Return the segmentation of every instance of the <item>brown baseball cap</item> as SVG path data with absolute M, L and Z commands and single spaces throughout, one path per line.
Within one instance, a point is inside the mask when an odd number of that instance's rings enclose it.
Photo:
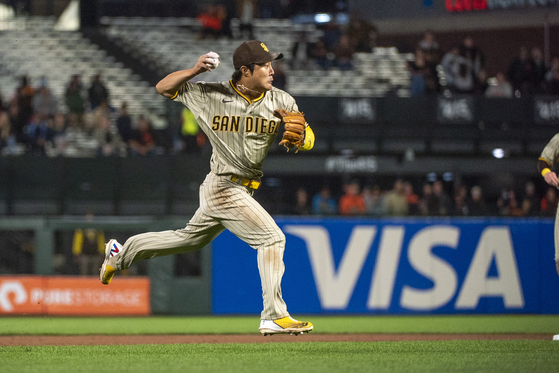
M 266 45 L 259 40 L 244 41 L 234 52 L 233 57 L 233 62 L 235 70 L 239 69 L 243 66 L 249 65 L 253 63 L 262 64 L 283 58 L 283 53 L 270 53 Z

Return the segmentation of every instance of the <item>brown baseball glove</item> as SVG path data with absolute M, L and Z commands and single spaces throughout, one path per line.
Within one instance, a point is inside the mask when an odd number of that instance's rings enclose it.
M 302 112 L 290 112 L 283 109 L 276 109 L 273 114 L 283 122 L 285 130 L 282 139 L 279 144 L 285 146 L 289 152 L 289 148 L 297 148 L 296 152 L 304 145 L 306 121 Z

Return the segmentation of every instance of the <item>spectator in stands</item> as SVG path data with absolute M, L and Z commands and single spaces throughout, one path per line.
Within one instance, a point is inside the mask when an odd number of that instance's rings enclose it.
M 515 191 L 513 189 L 509 190 L 509 196 L 507 210 L 508 216 L 513 217 L 521 217 L 523 216 L 523 212 L 521 207 L 518 201 Z
M 480 96 L 484 95 L 487 90 L 489 86 L 487 73 L 485 69 L 483 67 L 479 72 L 477 78 L 474 83 L 474 88 L 473 93 L 476 95 Z
M 16 94 L 16 98 L 18 109 L 18 124 L 22 128 L 16 128 L 16 132 L 19 132 L 23 127 L 29 123 L 33 115 L 32 103 L 35 92 L 34 88 L 30 84 L 29 80 L 27 76 L 23 76 L 21 80 L 21 85 L 17 89 Z
M 409 210 L 409 215 L 419 215 L 420 212 L 419 207 L 419 196 L 415 193 L 413 189 L 413 185 L 408 181 L 404 181 L 404 195 L 405 195 Z
M 547 93 L 554 95 L 559 95 L 559 57 L 555 57 L 552 61 L 551 66 L 545 77 L 546 81 Z
M 346 34 L 342 34 L 335 45 L 334 49 L 335 61 L 338 68 L 343 71 L 352 70 L 353 68 L 353 55 L 354 51 L 349 38 Z
M 122 141 L 127 145 L 132 140 L 134 133 L 132 123 L 132 119 L 128 111 L 128 104 L 125 100 L 124 102 L 122 102 L 118 118 L 117 117 L 116 123 L 117 129 Z
M 257 0 L 238 0 L 238 7 L 237 5 L 239 19 L 240 21 L 239 29 L 242 39 L 250 40 L 254 39 L 253 22 L 254 18 L 256 18 L 258 13 L 257 6 Z
M 287 77 L 283 68 L 282 62 L 278 61 L 274 61 L 273 64 L 274 75 L 273 80 L 273 85 L 277 88 L 283 90 L 287 90 Z
M 427 182 L 423 184 L 422 191 L 422 196 L 419 202 L 419 206 L 420 214 L 424 216 L 429 216 L 436 215 L 436 201 L 433 192 L 433 185 Z
M 293 214 L 296 215 L 310 215 L 311 213 L 311 207 L 309 206 L 308 195 L 306 189 L 301 187 L 296 192 L 296 201 L 295 205 L 293 209 Z
M 508 189 L 503 191 L 501 195 L 497 201 L 497 205 L 498 211 L 500 216 L 517 217 L 521 217 L 523 212 L 518 202 L 515 191 L 512 189 Z
M 205 143 L 205 137 L 204 132 L 200 131 L 199 126 L 194 115 L 188 108 L 184 107 L 182 111 L 181 118 L 181 128 L 179 136 L 181 141 L 181 150 L 185 153 L 190 154 L 195 153 L 199 153 Z
M 386 194 L 383 199 L 384 207 L 384 213 L 388 216 L 405 216 L 409 214 L 409 207 L 407 203 L 405 194 L 404 183 L 402 179 L 397 179 L 394 184 L 393 189 Z
M 98 272 L 98 263 L 103 260 L 103 256 L 105 251 L 105 236 L 103 230 L 91 229 L 83 229 L 79 228 L 74 231 L 72 250 L 74 257 L 74 261 L 79 264 L 79 275 L 96 275 Z
M 56 98 L 52 93 L 48 86 L 46 77 L 42 77 L 38 88 L 33 98 L 32 105 L 34 112 L 46 115 L 50 117 L 54 116 L 58 110 L 58 104 Z
M 328 51 L 333 52 L 336 45 L 339 39 L 342 34 L 342 31 L 333 16 L 330 21 L 323 26 L 322 27 L 323 34 L 322 38 Z
M 537 47 L 533 47 L 531 51 L 531 57 L 533 68 L 533 72 L 532 77 L 534 89 L 533 94 L 541 94 L 545 92 L 545 77 L 547 69 L 542 53 L 541 49 Z
M 4 148 L 6 148 L 10 145 L 10 141 L 16 142 L 11 132 L 11 124 L 9 116 L 5 110 L 0 113 L 0 150 L 4 155 Z M 12 140 L 9 138 L 12 137 Z
M 98 148 L 97 155 L 107 157 L 110 156 L 116 156 L 120 155 L 123 148 L 123 144 L 116 128 L 113 127 L 109 118 L 103 117 L 98 127 L 94 128 L 93 137 L 97 142 L 98 144 Z
M 435 40 L 435 36 L 433 30 L 428 30 L 423 33 L 423 38 L 418 44 L 418 49 L 422 50 L 424 54 L 426 62 L 430 67 L 435 68 L 440 61 L 440 48 L 439 43 Z
M 511 84 L 507 81 L 505 75 L 501 72 L 496 73 L 496 83 L 489 86 L 485 92 L 485 96 L 491 98 L 509 98 L 513 97 L 513 88 Z
M 323 186 L 319 193 L 313 197 L 312 206 L 312 210 L 313 214 L 318 215 L 333 215 L 337 213 L 338 209 L 336 202 L 332 197 L 330 188 L 327 186 Z
M 530 181 L 525 184 L 525 192 L 523 200 L 521 205 L 523 216 L 537 216 L 539 212 L 538 200 L 536 196 L 534 182 Z
M 453 87 L 454 81 L 454 76 L 457 70 L 455 66 L 458 63 L 460 55 L 460 51 L 458 46 L 454 46 L 451 50 L 444 55 L 441 61 L 441 65 L 443 69 L 445 76 L 446 82 L 449 87 Z
M 474 78 L 475 74 L 470 61 L 463 56 L 459 56 L 455 62 L 454 66 L 453 77 L 452 79 L 453 83 L 451 88 L 454 92 L 459 93 L 472 93 L 475 86 L 475 82 Z
M 451 210 L 451 200 L 447 193 L 445 192 L 443 184 L 439 179 L 433 183 L 433 195 L 435 200 L 436 208 L 436 215 L 442 216 L 446 216 L 450 214 Z
M 67 119 L 68 119 L 65 134 L 64 141 L 65 139 L 64 155 L 69 156 L 77 156 L 79 155 L 84 143 L 84 139 L 87 139 L 87 134 L 84 128 L 84 126 L 79 117 L 77 113 L 69 113 Z
M 426 93 L 430 94 L 438 92 L 438 79 L 436 75 L 433 75 L 433 70 L 428 65 L 422 50 L 417 49 L 415 55 L 414 61 L 408 62 L 408 68 L 411 72 L 410 91 L 411 96 L 421 96 Z
M 556 216 L 557 207 L 558 203 L 557 196 L 557 189 L 553 187 L 548 187 L 545 196 L 541 200 L 541 205 L 540 203 L 541 210 L 540 215 L 546 217 L 552 217 Z
M 467 197 L 467 189 L 464 185 L 460 185 L 460 186 L 456 188 L 454 195 L 454 204 L 451 211 L 450 215 L 457 216 L 467 216 L 469 213 L 468 206 L 466 201 Z
M 467 204 L 468 212 L 469 216 L 485 216 L 488 214 L 487 207 L 483 198 L 482 189 L 480 186 L 476 185 L 471 188 L 470 193 L 471 197 Z
M 19 115 L 19 107 L 16 99 L 12 99 L 9 104 L 7 111 L 11 126 L 11 131 L 14 135 L 17 142 L 22 143 L 25 141 L 23 133 L 23 129 L 24 125 L 20 122 L 21 118 Z
M 365 205 L 362 196 L 359 192 L 360 192 L 360 186 L 358 181 L 355 180 L 348 183 L 344 184 L 344 190 L 345 194 L 340 198 L 339 205 L 339 211 L 341 215 L 363 215 L 365 212 Z
M 330 52 L 329 52 L 323 39 L 319 38 L 315 44 L 311 51 L 311 55 L 314 60 L 323 70 L 327 70 L 330 68 L 331 64 Z
M 372 188 L 368 186 L 364 188 L 362 196 L 365 204 L 365 212 L 367 215 L 371 215 L 375 217 L 379 217 L 383 216 L 385 212 L 384 209 L 383 195 L 379 186 L 376 185 Z
M 512 85 L 515 93 L 522 94 L 527 94 L 532 92 L 533 88 L 533 81 L 532 77 L 534 69 L 532 60 L 529 57 L 527 47 L 521 47 L 518 56 L 510 65 L 507 72 L 508 78 Z
M 64 114 L 59 112 L 54 115 L 53 124 L 53 129 L 52 142 L 54 146 L 53 149 L 53 155 L 63 155 L 67 145 L 66 136 L 66 118 Z
M 308 40 L 306 32 L 300 32 L 298 39 L 293 45 L 291 52 L 291 56 L 290 65 L 291 69 L 297 70 L 302 69 L 308 69 L 310 61 L 312 57 L 312 44 Z
M 155 134 L 152 128 L 151 123 L 146 117 L 140 116 L 138 123 L 138 127 L 132 140 L 130 144 L 131 146 L 131 151 L 132 155 L 140 155 L 144 156 L 153 154 L 156 146 L 155 141 Z
M 351 14 L 346 30 L 346 32 L 356 53 L 371 53 L 375 45 L 377 34 L 376 28 L 371 24 L 362 18 L 360 16 L 358 12 L 354 11 Z
M 219 16 L 219 8 L 215 5 L 211 4 L 206 6 L 206 9 L 196 18 L 200 23 L 202 27 L 199 37 L 203 39 L 211 38 L 216 39 L 221 35 L 222 29 L 222 22 Z
M 45 151 L 46 143 L 52 140 L 53 132 L 49 125 L 49 120 L 47 114 L 37 113 L 33 118 L 29 124 L 24 127 L 24 134 L 26 139 L 26 143 L 28 148 L 33 154 L 38 155 L 44 155 Z
M 109 101 L 109 91 L 102 81 L 100 74 L 96 74 L 93 78 L 90 88 L 88 90 L 88 97 L 92 110 L 94 110 L 105 101 L 108 103 Z
M 470 36 L 464 37 L 464 39 L 460 48 L 460 55 L 465 58 L 470 69 L 474 83 L 478 79 L 478 75 L 481 70 L 485 67 L 485 58 L 484 54 L 475 44 L 473 40 Z
M 83 117 L 85 110 L 85 101 L 82 95 L 82 86 L 81 79 L 80 75 L 75 74 L 77 75 L 73 75 L 67 87 L 65 94 L 65 103 L 68 109 L 69 113 L 76 114 L 79 123 L 83 123 Z
M 218 18 L 221 22 L 221 35 L 233 40 L 233 36 L 231 26 L 231 21 L 234 17 L 235 12 L 235 1 L 231 0 L 223 4 L 217 4 L 218 12 L 217 10 Z
M 530 53 L 530 59 L 532 63 L 533 68 L 532 79 L 533 79 L 534 91 L 535 94 L 540 94 L 545 92 L 545 76 L 547 71 L 547 67 L 543 57 L 542 50 L 538 47 L 533 47 Z
M 112 115 L 112 108 L 109 107 L 108 101 L 104 98 L 99 104 L 93 111 L 91 120 L 92 128 L 95 129 L 101 126 L 102 122 L 105 118 L 111 121 Z

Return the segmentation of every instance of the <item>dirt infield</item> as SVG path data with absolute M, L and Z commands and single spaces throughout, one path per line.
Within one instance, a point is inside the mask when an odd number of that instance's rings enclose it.
M 553 334 L 314 334 L 313 333 L 297 336 L 286 335 L 262 336 L 257 334 L 243 335 L 116 335 L 109 336 L 105 335 L 50 336 L 0 336 L 0 346 L 34 346 L 55 345 L 59 346 L 70 345 L 120 345 L 155 344 L 230 343 L 267 343 L 290 342 L 334 342 L 338 341 L 351 342 L 398 341 L 438 341 L 461 340 L 517 340 L 521 339 L 538 340 L 552 340 Z

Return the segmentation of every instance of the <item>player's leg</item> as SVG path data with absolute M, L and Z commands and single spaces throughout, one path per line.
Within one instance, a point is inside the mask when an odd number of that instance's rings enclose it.
M 556 269 L 556 270 L 559 276 L 559 209 L 558 207 L 555 220 L 554 231 L 555 255 Z
M 142 259 L 147 259 L 201 249 L 209 243 L 224 230 L 224 227 L 218 222 L 205 215 L 199 208 L 198 210 L 184 229 L 142 233 L 131 237 L 122 246 L 113 239 L 106 245 L 105 260 L 101 268 L 100 279 L 103 284 L 108 284 L 111 280 L 115 272 L 121 270 L 128 268 L 133 263 Z
M 209 243 L 225 229 L 220 222 L 206 213 L 206 204 L 203 202 L 184 229 L 144 233 L 130 237 L 123 246 L 114 240 L 110 240 L 106 247 L 105 254 L 105 259 L 100 270 L 100 279 L 103 284 L 108 284 L 116 271 L 125 269 L 138 260 L 146 259 L 200 249 Z M 210 186 L 207 177 L 200 187 L 200 198 L 202 202 L 209 198 Z
M 312 330 L 312 324 L 307 322 L 300 322 L 290 317 L 285 303 L 282 296 L 281 283 L 285 268 L 283 258 L 285 243 L 285 235 L 270 215 L 252 196 L 252 192 L 241 186 L 232 182 L 226 178 L 214 176 L 212 181 L 216 184 L 214 190 L 216 199 L 207 201 L 207 213 L 220 220 L 224 227 L 257 250 L 257 257 L 258 267 L 261 279 L 263 299 L 262 324 L 260 329 L 263 334 L 284 333 L 298 333 Z
M 212 190 L 211 198 L 201 200 L 201 206 L 207 214 L 220 221 L 222 225 L 257 251 L 258 263 L 262 284 L 264 304 L 263 318 L 274 319 L 289 316 L 287 309 L 282 297 L 280 284 L 284 272 L 283 255 L 285 244 L 285 236 L 271 217 L 257 201 L 253 198 L 251 193 L 247 188 L 233 182 L 229 178 L 211 174 L 208 180 Z

